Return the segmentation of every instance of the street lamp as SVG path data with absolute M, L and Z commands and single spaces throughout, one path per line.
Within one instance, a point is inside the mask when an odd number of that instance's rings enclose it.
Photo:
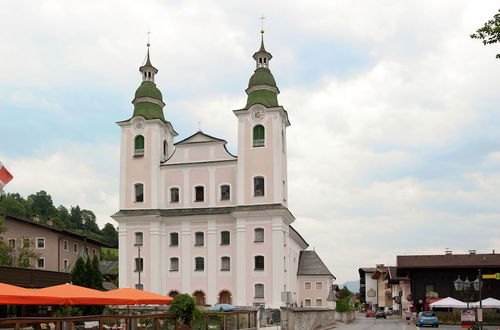
M 479 308 L 478 313 L 476 313 L 477 317 L 478 323 L 482 323 L 482 317 L 483 316 L 479 317 L 479 310 L 482 315 L 482 277 L 481 270 L 480 268 L 478 271 L 478 276 L 475 280 L 471 282 L 467 276 L 465 281 L 461 280 L 460 276 L 458 276 L 457 280 L 453 281 L 454 286 L 456 291 L 461 293 L 463 297 L 469 297 L 469 293 L 471 297 L 474 293 L 478 292 L 479 296 Z M 469 309 L 469 303 L 472 298 L 467 300 L 467 309 Z M 479 324 L 479 328 L 483 330 L 482 324 Z

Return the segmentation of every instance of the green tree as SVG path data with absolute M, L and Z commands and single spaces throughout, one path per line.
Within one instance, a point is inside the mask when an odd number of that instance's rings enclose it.
M 82 210 L 81 211 L 81 218 L 83 225 L 83 229 L 87 231 L 87 232 L 100 233 L 100 230 L 96 222 L 96 217 L 95 215 L 92 211 L 84 209 Z
M 76 285 L 83 286 L 85 286 L 86 276 L 86 271 L 85 262 L 83 258 L 79 256 L 72 271 L 72 283 Z
M 200 313 L 195 304 L 195 300 L 191 295 L 185 294 L 180 294 L 175 297 L 174 298 L 171 305 L 170 304 L 169 312 L 177 317 L 178 322 L 180 322 L 185 325 L 190 325 L 191 321 L 197 317 Z
M 57 216 L 57 210 L 53 204 L 52 197 L 43 190 L 42 190 L 34 194 L 29 195 L 27 199 L 27 203 L 29 207 L 32 216 L 37 214 L 41 219 L 46 220 L 49 218 L 53 218 Z
M 99 260 L 95 254 L 92 259 L 91 268 L 90 267 L 91 288 L 99 290 L 103 290 L 103 277 L 101 271 L 100 272 Z
M 354 309 L 354 307 L 350 305 L 350 296 L 346 296 L 342 298 L 339 298 L 337 301 L 336 307 L 336 311 L 342 312 L 353 311 Z
M 114 247 L 118 247 L 118 233 L 114 226 L 110 223 L 106 223 L 106 224 L 101 231 L 102 237 L 103 235 L 104 242 L 109 244 L 113 246 Z
M 0 265 L 12 265 L 12 248 L 6 243 L 4 239 L 0 236 Z M 4 218 L 3 216 L 0 216 L 0 235 L 3 234 L 6 230 L 7 229 L 3 226 Z
M 0 196 L 0 210 L 7 213 L 11 214 L 15 216 L 24 217 L 28 217 L 28 214 L 26 202 L 18 193 L 12 194 L 9 193 L 4 195 Z
M 28 237 L 22 238 L 22 243 L 16 247 L 14 254 L 15 258 L 15 266 L 23 268 L 32 268 L 35 266 L 39 259 L 40 254 L 35 252 L 34 248 L 34 244 Z
M 484 25 L 473 34 L 469 36 L 474 39 L 478 39 L 482 40 L 483 44 L 485 45 L 497 43 L 500 43 L 500 8 L 497 14 L 494 15 L 493 19 L 487 21 Z M 500 54 L 496 54 L 496 58 L 500 58 Z
M 70 219 L 72 226 L 72 228 L 80 229 L 84 229 L 83 228 L 82 216 L 80 207 L 78 205 L 75 207 L 71 207 L 70 214 Z
M 346 287 L 348 286 L 344 286 L 339 292 L 339 298 L 341 299 L 345 297 L 349 297 L 349 298 L 354 294 Z

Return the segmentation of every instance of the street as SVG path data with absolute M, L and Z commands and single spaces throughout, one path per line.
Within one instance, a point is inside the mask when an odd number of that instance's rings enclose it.
M 336 326 L 335 329 L 356 330 L 408 330 L 427 329 L 428 327 L 417 328 L 414 324 L 408 326 L 407 321 L 395 316 L 384 319 L 367 318 L 361 314 L 356 314 L 357 319 L 353 323 L 344 325 Z M 438 329 L 461 329 L 461 326 L 451 325 L 440 325 Z M 497 329 L 497 327 L 489 327 L 483 329 Z

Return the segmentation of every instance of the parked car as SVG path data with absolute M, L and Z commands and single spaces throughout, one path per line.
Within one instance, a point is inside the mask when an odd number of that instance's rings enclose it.
M 415 321 L 416 326 L 421 327 L 425 326 L 438 327 L 439 325 L 439 321 L 435 313 L 431 311 L 425 311 L 419 313 Z
M 365 316 L 368 317 L 375 317 L 376 315 L 377 314 L 373 311 L 370 311 L 366 312 Z
M 376 319 L 381 318 L 382 318 L 386 319 L 386 315 L 384 311 L 382 310 L 378 310 L 376 313 L 375 317 Z

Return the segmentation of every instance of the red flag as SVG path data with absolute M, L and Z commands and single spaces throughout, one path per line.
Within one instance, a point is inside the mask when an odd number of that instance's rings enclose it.
M 4 167 L 2 163 L 0 161 L 0 189 L 1 189 L 9 182 L 13 179 L 13 177 L 8 170 Z

